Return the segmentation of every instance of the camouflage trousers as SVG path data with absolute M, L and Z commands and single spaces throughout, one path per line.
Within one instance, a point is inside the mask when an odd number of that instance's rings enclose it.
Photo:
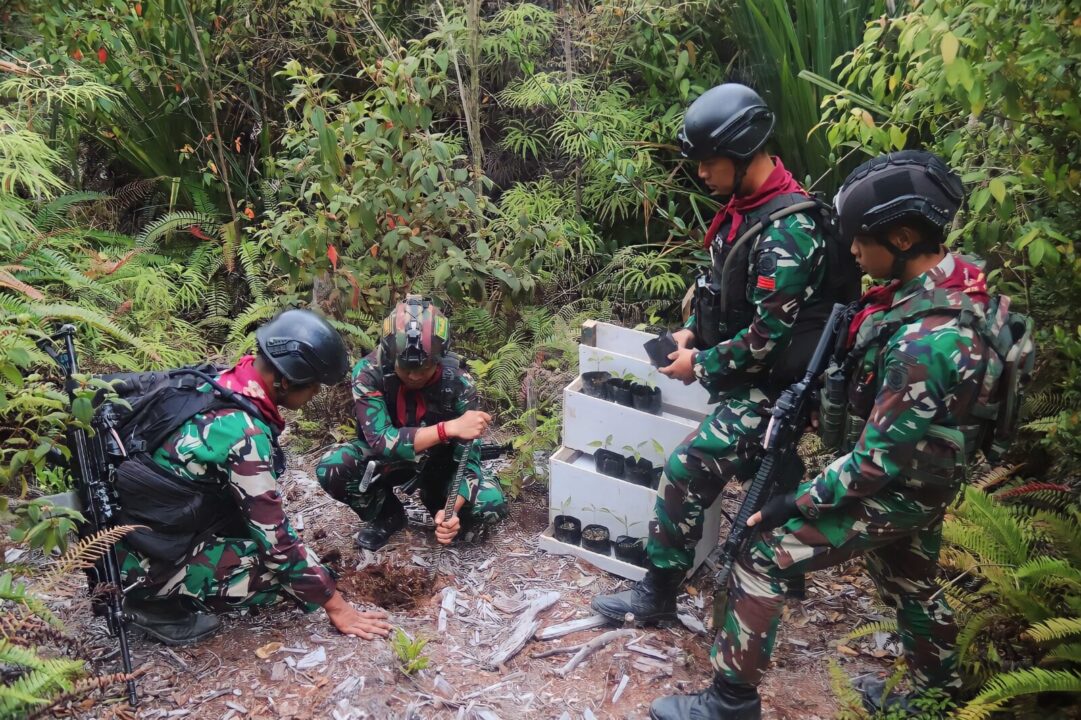
M 352 508 L 363 521 L 371 522 L 384 513 L 395 511 L 402 506 L 391 489 L 415 479 L 421 501 L 433 517 L 446 503 L 448 486 L 456 471 L 452 446 L 439 446 L 430 450 L 421 462 L 380 462 L 375 471 L 379 478 L 362 493 L 359 486 L 372 453 L 368 445 L 359 439 L 335 447 L 322 458 L 316 469 L 317 480 L 328 494 Z M 471 483 L 472 490 L 459 514 L 462 530 L 493 525 L 508 516 L 508 508 L 498 481 L 484 474 L 477 483 Z
M 737 563 L 729 581 L 724 620 L 719 627 L 711 655 L 715 670 L 731 681 L 757 685 L 770 658 L 784 601 L 785 580 L 831 566 L 861 555 L 882 599 L 896 611 L 898 627 L 909 670 L 918 689 L 960 687 L 955 650 L 957 630 L 950 607 L 935 582 L 945 503 L 924 503 L 914 499 L 909 491 L 900 487 L 827 513 L 814 520 L 796 518 L 762 535 Z
M 276 574 L 260 562 L 258 546 L 250 539 L 216 537 L 196 546 L 174 572 L 163 582 L 155 582 L 153 586 L 137 588 L 129 594 L 136 599 L 187 597 L 209 610 L 222 611 L 236 608 L 269 605 L 286 598 L 295 599 L 285 591 Z M 128 586 L 151 575 L 150 561 L 127 548 L 122 541 L 116 546 L 123 585 Z M 320 605 L 296 601 L 305 612 L 314 612 Z
M 693 563 L 695 547 L 702 537 L 704 511 L 714 503 L 726 483 L 733 478 L 748 479 L 755 470 L 762 436 L 768 424 L 771 399 L 759 388 L 749 386 L 731 391 L 724 396 L 719 405 L 669 457 L 655 503 L 655 520 L 651 522 L 647 551 L 651 563 L 657 568 L 689 570 Z

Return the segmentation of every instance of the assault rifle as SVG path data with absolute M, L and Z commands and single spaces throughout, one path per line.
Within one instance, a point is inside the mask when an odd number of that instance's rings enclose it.
M 87 522 L 78 529 L 82 538 L 117 525 L 112 483 L 115 467 L 109 460 L 105 444 L 112 436 L 114 429 L 109 413 L 99 413 L 94 421 L 95 431 L 91 437 L 84 428 L 69 426 L 67 433 L 69 446 L 75 462 L 75 485 L 82 512 Z M 127 618 L 123 609 L 123 587 L 115 547 L 109 546 L 107 553 L 86 570 L 89 590 L 103 611 L 110 635 L 118 638 L 124 672 L 130 676 L 133 671 L 127 633 Z M 38 347 L 49 355 L 63 371 L 66 391 L 73 402 L 75 398 L 76 381 L 73 376 L 79 372 L 74 342 L 75 326 L 65 323 L 55 335 L 37 340 Z M 135 679 L 128 679 L 127 686 L 129 703 L 134 708 L 137 704 Z M 54 344 L 63 341 L 62 350 L 58 351 Z
M 803 378 L 792 385 L 782 393 L 774 405 L 762 444 L 763 454 L 757 471 L 724 543 L 716 575 L 716 587 L 714 601 L 714 627 L 720 627 L 727 603 L 728 581 L 735 563 L 759 529 L 747 526 L 747 520 L 764 506 L 774 494 L 782 491 L 786 478 L 801 465 L 797 453 L 798 440 L 807 426 L 810 413 L 817 403 L 819 378 L 824 373 L 839 332 L 843 331 L 846 306 L 838 303 L 834 305 Z

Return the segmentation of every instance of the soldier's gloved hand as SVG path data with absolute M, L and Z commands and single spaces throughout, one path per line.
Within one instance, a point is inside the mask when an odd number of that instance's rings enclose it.
M 435 533 L 437 541 L 441 544 L 449 545 L 460 531 L 460 521 L 457 513 L 448 521 L 444 523 L 444 510 L 439 510 L 434 518 L 435 524 Z
M 459 417 L 445 423 L 446 432 L 452 437 L 463 440 L 472 440 L 482 436 L 486 431 L 492 419 L 490 415 L 482 411 L 469 410 Z
M 765 531 L 770 530 L 781 525 L 791 518 L 796 517 L 799 513 L 795 500 L 795 493 L 789 493 L 771 498 L 760 511 L 751 516 L 746 522 L 749 527 L 758 526 L 760 530 Z
M 388 636 L 392 626 L 384 619 L 388 617 L 386 612 L 382 610 L 370 611 L 358 611 L 336 590 L 324 607 L 332 624 L 343 634 L 368 640 Z

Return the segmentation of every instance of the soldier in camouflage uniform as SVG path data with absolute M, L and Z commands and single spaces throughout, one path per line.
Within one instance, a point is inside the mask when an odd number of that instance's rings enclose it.
M 478 409 L 475 384 L 448 349 L 450 328 L 447 319 L 428 299 L 410 295 L 385 319 L 380 347 L 356 364 L 351 375 L 358 438 L 332 449 L 317 466 L 317 479 L 330 495 L 351 507 L 366 524 L 356 538 L 360 547 L 374 551 L 385 545 L 391 535 L 406 524 L 405 510 L 392 488 L 407 483 L 419 488 L 421 500 L 434 518 L 436 539 L 445 545 L 458 536 L 480 532 L 508 515 L 505 500 L 497 480 L 485 474 L 480 462 L 480 450 L 469 442 L 483 435 L 492 418 Z M 446 523 L 442 515 L 448 491 L 464 450 L 470 448 L 466 471 L 457 491 L 456 516 Z M 374 481 L 361 488 L 367 464 L 375 461 Z
M 711 400 L 720 404 L 670 456 L 659 488 L 647 548 L 650 564 L 646 578 L 628 591 L 594 598 L 592 608 L 615 621 L 622 621 L 628 611 L 641 623 L 674 617 L 677 589 L 685 573 L 692 567 L 695 548 L 702 536 L 704 510 L 712 505 L 729 479 L 751 477 L 773 400 L 805 367 L 831 303 L 822 282 L 826 269 L 825 239 L 811 212 L 796 212 L 771 222 L 770 214 L 809 198 L 778 158 L 769 156 L 764 148 L 774 125 L 774 115 L 754 91 L 739 84 L 723 84 L 708 91 L 688 108 L 680 138 L 684 157 L 699 161 L 698 174 L 714 194 L 730 197 L 707 231 L 706 241 L 713 259 L 713 279 L 728 296 L 727 313 L 721 317 L 692 316 L 685 329 L 673 334 L 680 347 L 662 373 L 688 383 L 698 379 L 711 393 Z M 748 240 L 739 238 L 762 219 L 762 230 Z M 795 337 L 811 340 L 790 348 Z
M 712 686 L 698 695 L 661 698 L 653 703 L 650 716 L 656 720 L 695 718 L 757 720 L 761 715 L 756 687 L 769 661 L 783 604 L 783 582 L 791 577 L 861 556 L 881 595 L 896 611 L 907 664 L 917 690 L 953 693 L 960 686 L 954 644 L 957 632 L 949 606 L 935 583 L 945 509 L 955 496 L 963 479 L 969 412 L 980 391 L 990 349 L 964 314 L 982 316 L 988 299 L 981 270 L 943 249 L 944 231 L 963 199 L 960 181 L 938 157 L 922 151 L 906 151 L 870 160 L 849 175 L 836 200 L 842 231 L 862 268 L 875 279 L 894 278 L 865 295 L 849 332 L 850 349 L 844 367 L 847 377 L 851 448 L 817 476 L 802 483 L 794 493 L 778 495 L 747 522 L 764 532 L 737 564 L 728 587 L 728 602 L 712 653 L 716 676 Z M 907 712 L 915 710 L 906 696 L 894 696 L 881 704 Z M 881 694 L 881 682 L 864 687 L 868 695 Z
M 117 546 L 124 585 L 136 587 L 127 593 L 125 610 L 132 618 L 132 624 L 167 644 L 186 644 L 210 635 L 220 624 L 213 616 L 191 612 L 190 607 L 218 610 L 270 604 L 288 596 L 307 612 L 324 607 L 333 625 L 343 633 L 368 639 L 389 634 L 383 611 L 358 612 L 337 592 L 331 572 L 299 538 L 284 513 L 277 480 L 284 466 L 276 438 L 285 425 L 277 406 L 298 410 L 320 391 L 321 384 L 338 382 L 349 365 L 345 347 L 338 333 L 320 317 L 307 310 L 288 310 L 257 330 L 258 355 L 245 357 L 215 379 L 218 386 L 242 395 L 243 400 L 216 403 L 190 418 L 159 446 L 121 463 L 116 482 L 124 522 L 140 522 L 151 516 L 160 520 L 130 535 Z M 208 384 L 191 392 L 222 394 Z

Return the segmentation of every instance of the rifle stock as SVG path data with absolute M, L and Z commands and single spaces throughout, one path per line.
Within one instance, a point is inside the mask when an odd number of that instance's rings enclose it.
M 798 464 L 797 442 L 805 427 L 816 397 L 818 379 L 825 371 L 845 314 L 846 305 L 835 304 L 824 328 L 803 378 L 784 391 L 773 406 L 771 418 L 763 440 L 763 455 L 754 478 L 736 515 L 724 544 L 716 575 L 716 587 L 714 601 L 714 628 L 720 628 L 727 603 L 728 582 L 735 563 L 744 552 L 758 529 L 747 526 L 747 520 L 761 509 L 782 486 L 786 475 Z

